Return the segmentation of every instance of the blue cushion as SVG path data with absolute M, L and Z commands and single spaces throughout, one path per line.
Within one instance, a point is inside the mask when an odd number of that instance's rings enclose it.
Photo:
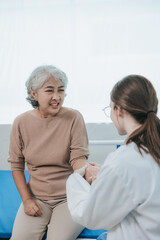
M 98 230 L 92 230 L 85 228 L 81 233 L 79 236 L 79 238 L 82 238 L 95 239 L 100 235 L 105 232 L 107 235 L 107 231 L 102 229 Z
M 1 170 L 0 173 L 0 237 L 9 238 L 11 235 L 13 223 L 17 212 L 21 202 L 21 198 L 19 194 L 15 184 L 12 176 L 12 172 L 7 170 Z M 28 181 L 28 173 L 26 170 L 25 173 L 27 179 Z
M 0 170 L 0 238 L 10 238 L 15 217 L 21 202 L 21 198 L 15 184 L 12 176 L 12 172 L 9 170 Z M 102 233 L 106 230 L 90 230 L 86 228 L 82 231 L 82 232 L 79 237 L 82 238 L 86 238 L 91 239 L 96 238 Z M 27 171 L 25 171 L 25 175 L 27 182 L 29 178 L 29 175 Z

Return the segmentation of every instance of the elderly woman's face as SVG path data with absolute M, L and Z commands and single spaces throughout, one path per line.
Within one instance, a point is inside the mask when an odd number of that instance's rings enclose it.
M 57 114 L 59 111 L 64 101 L 65 93 L 64 85 L 61 80 L 56 80 L 52 77 L 39 89 L 38 88 L 37 92 L 33 92 L 31 93 L 37 102 L 38 100 L 39 105 L 38 109 L 43 117 L 51 117 Z

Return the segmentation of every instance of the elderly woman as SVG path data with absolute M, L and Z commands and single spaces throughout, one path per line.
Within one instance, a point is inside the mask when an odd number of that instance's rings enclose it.
M 13 124 L 10 139 L 9 162 L 11 162 L 11 167 L 14 180 L 22 199 L 22 203 L 20 207 L 15 220 L 11 240 L 38 240 L 42 238 L 47 229 L 47 240 L 75 240 L 84 227 L 78 224 L 73 221 L 68 210 L 66 196 L 65 184 L 67 179 L 72 172 L 85 166 L 89 154 L 88 147 L 88 139 L 84 121 L 82 116 L 78 111 L 68 108 L 62 107 L 64 100 L 68 80 L 65 73 L 53 66 L 48 65 L 36 68 L 31 74 L 26 84 L 28 95 L 27 100 L 30 102 L 34 109 L 26 112 L 17 117 Z M 26 182 L 24 172 L 26 162 L 30 176 L 28 184 Z

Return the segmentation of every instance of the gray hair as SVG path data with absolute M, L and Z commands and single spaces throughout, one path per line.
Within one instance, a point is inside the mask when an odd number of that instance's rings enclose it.
M 65 73 L 59 69 L 54 66 L 50 65 L 43 65 L 38 67 L 33 71 L 28 79 L 25 84 L 27 89 L 27 93 L 28 95 L 26 99 L 34 108 L 37 108 L 39 104 L 38 103 L 33 97 L 31 94 L 31 91 L 35 92 L 40 88 L 52 77 L 56 80 L 61 80 L 64 85 L 65 90 L 66 90 L 68 82 L 68 79 Z

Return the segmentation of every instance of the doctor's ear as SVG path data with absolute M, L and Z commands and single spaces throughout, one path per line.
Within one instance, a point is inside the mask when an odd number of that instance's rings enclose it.
M 65 98 L 67 96 L 66 92 L 65 94 Z
M 118 115 L 119 117 L 123 117 L 124 113 L 125 110 L 122 108 L 118 106 L 116 106 Z

